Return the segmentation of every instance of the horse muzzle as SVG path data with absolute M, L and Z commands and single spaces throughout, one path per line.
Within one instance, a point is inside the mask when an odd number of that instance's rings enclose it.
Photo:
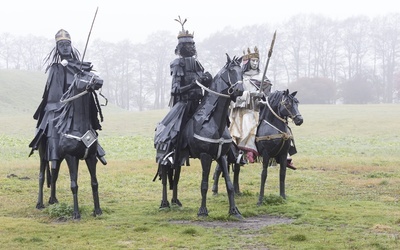
M 295 124 L 295 125 L 300 126 L 303 122 L 303 117 L 301 115 L 297 115 L 292 119 Z

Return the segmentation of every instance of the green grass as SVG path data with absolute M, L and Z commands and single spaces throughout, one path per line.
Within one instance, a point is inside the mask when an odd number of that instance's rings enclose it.
M 301 105 L 300 110 L 304 117 L 304 124 L 299 127 L 291 126 L 295 137 L 298 154 L 292 156 L 298 171 L 287 170 L 286 187 L 287 198 L 284 202 L 279 196 L 278 167 L 269 168 L 264 206 L 256 206 L 258 198 L 261 165 L 257 163 L 243 167 L 241 173 L 241 190 L 245 195 L 236 197 L 236 203 L 244 217 L 260 216 L 265 214 L 292 219 L 292 223 L 267 225 L 257 228 L 241 230 L 239 221 L 237 227 L 202 227 L 199 222 L 220 222 L 233 221 L 228 215 L 228 202 L 224 185 L 220 182 L 220 194 L 214 197 L 209 189 L 208 204 L 209 218 L 201 220 L 196 215 L 201 200 L 200 191 L 201 168 L 198 159 L 191 160 L 191 166 L 183 168 L 179 195 L 184 207 L 160 211 L 161 181 L 152 182 L 156 169 L 153 139 L 155 125 L 165 116 L 166 110 L 143 112 L 126 112 L 104 108 L 105 121 L 100 136 L 100 142 L 107 152 L 108 166 L 98 165 L 100 200 L 104 215 L 92 218 L 91 213 L 93 208 L 89 175 L 82 161 L 79 172 L 79 200 L 83 218 L 78 222 L 64 217 L 72 203 L 67 165 L 62 164 L 58 184 L 59 207 L 48 206 L 41 211 L 35 209 L 38 185 L 38 153 L 28 158 L 28 145 L 33 136 L 35 124 L 30 113 L 24 111 L 11 113 L 3 112 L 0 116 L 2 127 L 0 134 L 0 247 L 6 249 L 56 249 L 68 247 L 72 249 L 179 249 L 396 249 L 400 249 L 400 211 L 399 207 L 400 185 L 400 135 L 398 131 L 400 122 L 400 105 Z M 49 189 L 45 188 L 45 202 L 49 196 Z M 193 223 L 171 223 L 180 220 Z

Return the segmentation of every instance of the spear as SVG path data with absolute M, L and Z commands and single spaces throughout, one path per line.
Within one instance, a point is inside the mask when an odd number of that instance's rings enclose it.
M 97 14 L 98 10 L 98 7 L 97 7 L 95 12 L 93 20 L 90 28 L 86 42 L 85 48 L 83 54 L 81 62 L 81 68 L 82 70 L 82 66 L 86 52 L 90 37 L 93 27 Z
M 261 94 L 262 92 L 262 86 L 264 82 L 265 76 L 266 78 L 266 73 L 268 68 L 269 62 L 272 55 L 274 45 L 276 37 L 276 32 L 275 30 L 273 37 L 268 54 L 268 56 L 267 60 L 263 74 L 260 85 L 260 89 L 259 90 Z

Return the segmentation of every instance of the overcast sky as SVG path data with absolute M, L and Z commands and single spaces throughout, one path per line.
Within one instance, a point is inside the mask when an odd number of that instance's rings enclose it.
M 166 30 L 178 35 L 181 26 L 173 20 L 179 15 L 188 20 L 184 27 L 191 32 L 195 31 L 195 38 L 199 41 L 228 26 L 239 28 L 249 25 L 266 23 L 278 24 L 297 14 L 319 14 L 338 19 L 342 19 L 353 16 L 364 15 L 371 17 L 380 16 L 393 12 L 400 12 L 400 2 L 393 0 L 288 0 L 245 0 L 241 1 L 235 0 L 199 0 L 195 1 L 183 0 L 80 0 L 10 0 L 3 1 L 0 10 L 0 34 L 6 32 L 16 35 L 24 35 L 31 34 L 53 38 L 56 32 L 61 28 L 66 29 L 71 35 L 73 40 L 85 41 L 96 9 L 99 6 L 96 21 L 93 28 L 91 40 L 98 38 L 106 41 L 115 42 L 128 39 L 135 43 L 144 42 L 147 36 L 160 30 Z

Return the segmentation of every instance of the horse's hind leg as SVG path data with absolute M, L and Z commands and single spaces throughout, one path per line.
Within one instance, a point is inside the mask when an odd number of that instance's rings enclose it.
M 173 187 L 173 193 L 171 203 L 172 205 L 176 205 L 180 207 L 182 207 L 182 203 L 179 201 L 178 196 L 178 185 L 180 177 L 181 170 L 181 166 L 176 166 L 174 170 Z
M 215 171 L 213 175 L 213 181 L 214 179 L 212 190 L 213 194 L 216 195 L 218 194 L 218 185 L 220 176 L 222 172 L 221 168 L 218 163 L 215 169 Z
M 80 215 L 78 201 L 78 186 L 77 182 L 78 178 L 78 173 L 79 159 L 75 157 L 68 155 L 66 155 L 65 159 L 66 159 L 68 166 L 70 175 L 70 179 L 71 183 L 70 186 L 73 196 L 74 210 L 73 215 L 73 219 L 80 219 Z
M 198 211 L 198 216 L 208 216 L 208 210 L 206 204 L 207 195 L 208 189 L 208 184 L 210 171 L 212 160 L 211 156 L 205 153 L 201 153 L 200 156 L 201 163 L 202 167 L 202 175 L 201 188 L 201 192 L 202 200 L 201 205 Z
M 102 209 L 101 211 L 100 205 L 98 189 L 98 182 L 96 174 L 96 168 L 97 162 L 96 155 L 92 154 L 94 155 L 91 155 L 85 160 L 90 174 L 91 180 L 92 196 L 93 194 L 94 207 L 93 216 L 95 216 L 95 217 L 102 214 Z
M 237 163 L 233 164 L 232 163 L 233 173 L 233 182 L 234 190 L 235 194 L 239 195 L 241 194 L 239 186 L 239 176 L 241 168 L 241 165 Z

